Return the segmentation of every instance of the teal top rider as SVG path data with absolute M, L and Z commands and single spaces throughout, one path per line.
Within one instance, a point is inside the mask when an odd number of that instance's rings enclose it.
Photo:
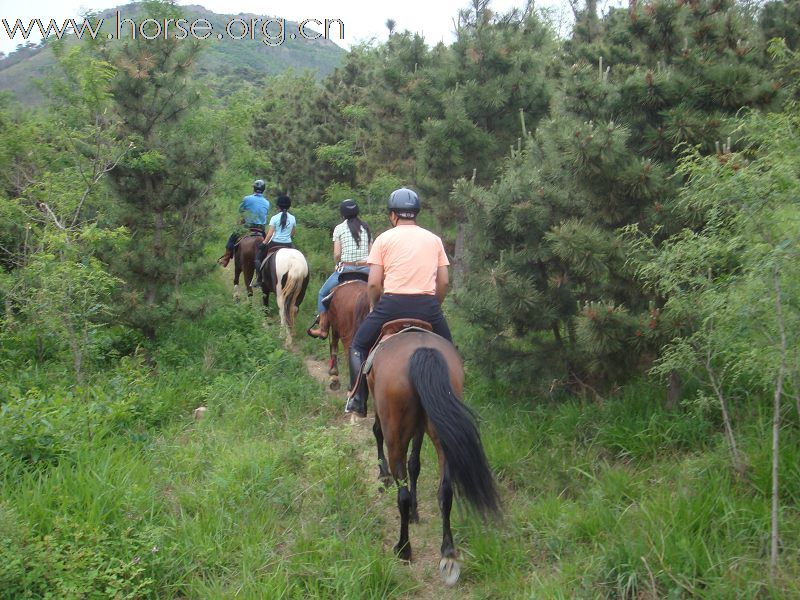
M 292 240 L 296 230 L 296 217 L 287 211 L 291 206 L 291 200 L 289 196 L 282 195 L 277 198 L 277 206 L 279 210 L 270 220 L 269 227 L 264 242 L 259 245 L 255 260 L 255 270 L 257 275 L 256 286 L 260 287 L 262 283 L 262 271 L 261 266 L 266 256 L 273 251 L 282 248 L 294 248 Z
M 254 182 L 253 187 L 254 193 L 245 197 L 240 204 L 238 209 L 241 216 L 241 222 L 251 231 L 258 231 L 264 236 L 266 235 L 265 230 L 270 204 L 269 200 L 264 197 L 265 185 L 263 180 L 259 179 Z M 237 241 L 242 235 L 241 231 L 236 231 L 230 236 L 226 246 L 226 252 L 218 261 L 223 267 L 227 266 L 235 251 L 235 245 Z

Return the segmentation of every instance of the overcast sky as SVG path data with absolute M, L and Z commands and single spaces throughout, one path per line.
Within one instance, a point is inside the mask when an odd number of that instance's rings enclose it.
M 423 34 L 427 42 L 432 45 L 441 40 L 447 43 L 452 41 L 453 22 L 460 9 L 471 5 L 471 0 L 400 0 L 393 2 L 333 2 L 322 0 L 292 0 L 281 2 L 262 0 L 178 0 L 178 5 L 199 4 L 216 13 L 233 14 L 241 12 L 285 18 L 292 21 L 301 21 L 305 19 L 341 19 L 345 25 L 345 40 L 332 40 L 347 49 L 354 44 L 374 38 L 381 42 L 387 38 L 386 20 L 390 18 L 395 20 L 398 32 L 406 29 Z M 54 18 L 60 27 L 64 19 L 78 16 L 88 9 L 102 10 L 124 4 L 126 0 L 30 0 L 23 2 L 8 0 L 0 0 L 0 17 L 8 20 L 11 25 L 18 17 L 27 26 L 30 19 L 40 18 L 45 23 Z M 490 7 L 499 12 L 505 12 L 516 6 L 524 6 L 524 0 L 492 0 Z M 21 40 L 9 40 L 4 27 L 0 23 L 0 50 L 7 53 L 13 50 Z M 538 0 L 538 6 L 560 6 L 560 0 Z

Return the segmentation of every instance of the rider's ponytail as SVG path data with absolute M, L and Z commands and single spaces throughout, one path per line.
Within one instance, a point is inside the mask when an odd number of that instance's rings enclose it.
M 287 216 L 287 212 L 291 205 L 291 200 L 287 195 L 282 195 L 278 197 L 277 202 L 278 207 L 281 211 L 281 215 L 280 224 L 281 230 L 285 230 L 288 218 Z
M 352 237 L 356 243 L 356 245 L 360 247 L 361 239 L 361 231 L 362 227 L 366 231 L 367 237 L 367 244 L 369 244 L 371 240 L 371 234 L 368 225 L 362 221 L 356 216 L 347 218 L 347 224 Z

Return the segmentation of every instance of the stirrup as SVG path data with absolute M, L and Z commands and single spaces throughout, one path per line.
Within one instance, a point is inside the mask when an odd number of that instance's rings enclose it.
M 323 332 L 321 328 L 317 329 L 313 329 L 315 325 L 319 325 L 320 321 L 320 314 L 317 314 L 313 322 L 306 331 L 307 335 L 314 338 L 323 340 L 327 339 L 327 332 Z M 319 333 L 314 333 L 315 330 Z
M 366 400 L 359 401 L 354 394 L 348 396 L 344 411 L 346 415 L 347 414 L 354 414 L 360 417 L 364 418 L 367 416 L 366 407 Z

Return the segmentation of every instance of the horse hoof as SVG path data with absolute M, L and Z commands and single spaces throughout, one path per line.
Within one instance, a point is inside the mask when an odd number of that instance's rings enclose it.
M 379 489 L 380 493 L 384 493 L 389 490 L 393 482 L 392 476 L 388 474 L 379 474 L 378 480 L 380 484 Z
M 448 586 L 452 586 L 456 584 L 460 576 L 460 563 L 454 558 L 446 557 L 448 558 L 442 558 L 439 565 L 439 571 L 443 581 Z
M 330 381 L 329 388 L 334 391 L 339 390 L 340 388 L 340 381 L 337 379 Z
M 406 543 L 401 549 L 398 544 L 394 546 L 394 551 L 397 556 L 402 560 L 406 561 L 410 561 L 411 557 L 411 548 L 410 543 Z

